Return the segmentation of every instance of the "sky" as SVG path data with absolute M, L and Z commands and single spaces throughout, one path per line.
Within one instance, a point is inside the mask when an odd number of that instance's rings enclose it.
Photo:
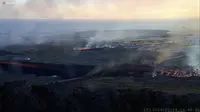
M 199 18 L 199 11 L 200 13 L 199 4 L 199 0 L 6 0 L 9 1 L 15 1 L 15 3 L 11 4 L 4 5 L 0 4 L 0 18 L 7 19 L 5 18 L 24 19 L 170 19 Z M 1 2 L 4 0 L 0 0 Z

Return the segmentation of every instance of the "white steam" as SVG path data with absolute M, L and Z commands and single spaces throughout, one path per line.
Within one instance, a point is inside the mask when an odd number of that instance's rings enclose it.
M 87 47 L 89 48 L 90 47 L 94 44 L 99 42 L 106 41 L 112 41 L 117 39 L 121 39 L 119 38 L 123 39 L 124 38 L 123 33 L 123 31 L 118 31 L 112 32 L 114 31 L 109 32 L 103 31 L 97 31 L 95 35 L 95 36 L 90 37 L 88 40 L 88 42 L 86 46 Z
M 188 53 L 187 51 L 188 61 L 188 65 L 193 67 L 195 69 L 200 69 L 200 35 L 195 35 L 188 38 L 193 39 L 191 40 L 195 41 L 194 45 L 190 47 L 189 48 Z

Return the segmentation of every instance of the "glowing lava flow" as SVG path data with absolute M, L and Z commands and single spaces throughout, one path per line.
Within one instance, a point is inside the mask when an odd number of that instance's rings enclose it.
M 0 64 L 9 64 L 21 66 L 28 67 L 32 67 L 33 68 L 37 67 L 37 65 L 31 64 L 26 64 L 18 62 L 12 62 L 4 61 L 0 61 Z
M 3 3 L 2 1 L 2 5 L 5 5 L 6 4 L 5 0 Z
M 186 70 L 172 69 L 167 68 L 163 68 L 159 70 L 155 73 L 158 75 L 172 76 L 175 77 L 189 77 L 196 76 L 200 76 L 200 74 L 198 72 L 200 69 L 198 71 L 197 69 L 191 70 L 186 71 Z

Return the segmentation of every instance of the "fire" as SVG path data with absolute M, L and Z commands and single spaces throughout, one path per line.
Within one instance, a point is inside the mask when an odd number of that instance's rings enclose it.
M 189 70 L 185 71 L 187 70 L 174 69 L 164 68 L 159 70 L 158 69 L 157 74 L 162 75 L 168 76 L 179 77 L 189 77 L 196 76 L 200 76 L 200 74 L 196 71 L 198 70 L 193 69 L 195 70 L 191 70 L 187 71 Z
M 73 50 L 84 51 L 89 50 L 89 48 L 76 48 Z
M 2 1 L 2 5 L 5 5 L 6 4 L 5 0 L 3 3 Z

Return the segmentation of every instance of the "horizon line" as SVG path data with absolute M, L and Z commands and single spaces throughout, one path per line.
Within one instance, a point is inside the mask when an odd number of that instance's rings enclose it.
M 198 20 L 198 22 L 200 18 L 170 18 L 156 19 L 87 19 L 81 18 L 79 19 L 75 18 L 77 19 L 70 18 L 72 19 L 63 19 L 49 18 L 0 18 L 0 20 L 59 20 L 63 21 L 68 20 L 80 20 L 81 22 L 81 20 L 96 21 L 145 21 L 145 20 L 149 21 L 154 20 L 152 21 L 157 20 L 159 21 L 160 20 Z

